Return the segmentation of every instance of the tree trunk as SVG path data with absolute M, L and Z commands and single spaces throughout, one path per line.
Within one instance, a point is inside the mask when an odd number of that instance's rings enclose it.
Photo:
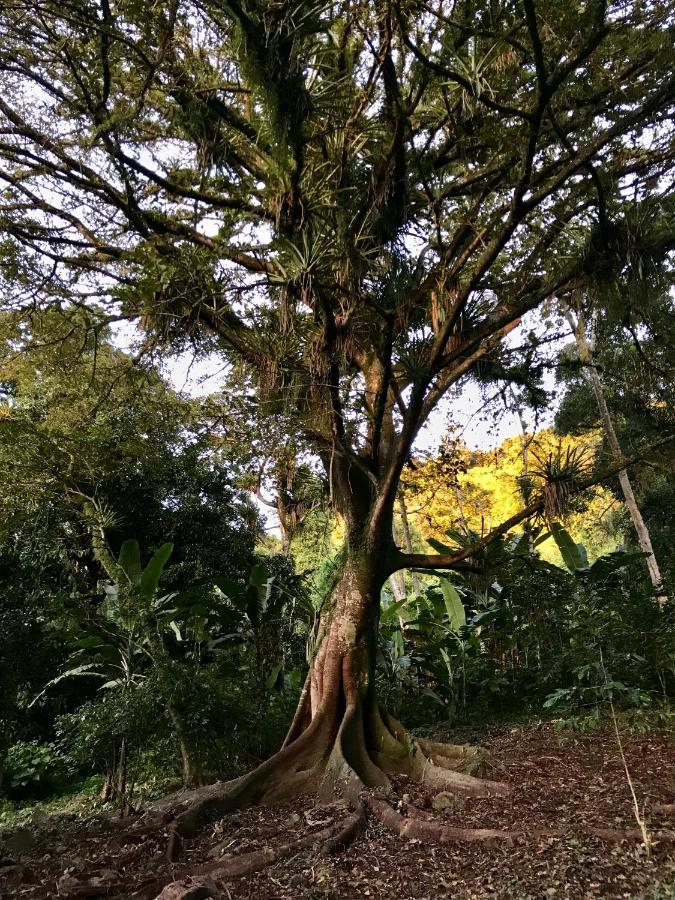
M 252 803 L 273 803 L 311 792 L 326 802 L 337 797 L 355 798 L 365 788 L 389 788 L 389 774 L 405 774 L 438 789 L 449 789 L 477 796 L 507 792 L 506 786 L 481 780 L 457 770 L 472 761 L 469 753 L 458 752 L 457 747 L 412 740 L 401 725 L 377 704 L 374 681 L 381 586 L 392 571 L 386 571 L 394 549 L 391 540 L 380 551 L 355 549 L 350 540 L 344 564 L 335 580 L 321 620 L 319 642 L 290 728 L 281 750 L 250 773 L 226 785 L 202 788 L 174 819 L 177 832 L 191 831 L 209 818 Z
M 127 749 L 127 739 L 123 736 L 121 740 L 114 781 L 113 796 L 116 801 L 122 801 L 125 797 L 126 793 L 127 771 L 127 760 L 128 756 Z
M 413 547 L 411 531 L 408 517 L 407 508 L 404 497 L 401 493 L 399 496 L 399 509 L 402 523 L 404 542 L 404 548 L 407 553 L 413 553 Z M 418 597 L 421 593 L 421 583 L 419 575 L 414 569 L 411 573 L 414 594 Z
M 198 787 L 204 783 L 201 767 L 191 748 L 182 717 L 170 701 L 167 706 L 167 714 L 175 730 L 181 756 L 183 785 L 187 788 Z
M 613 457 L 617 462 L 621 462 L 623 456 L 613 424 L 604 394 L 602 383 L 593 359 L 592 350 L 585 336 L 583 318 L 576 321 L 569 310 L 566 315 L 576 341 L 580 361 L 584 367 L 587 379 L 595 398 L 603 425 Z M 654 554 L 648 529 L 643 519 L 633 491 L 627 471 L 623 469 L 617 474 L 628 511 L 642 550 L 646 555 L 645 559 L 649 573 L 659 604 L 664 605 L 667 601 L 663 588 L 663 582 L 657 560 Z

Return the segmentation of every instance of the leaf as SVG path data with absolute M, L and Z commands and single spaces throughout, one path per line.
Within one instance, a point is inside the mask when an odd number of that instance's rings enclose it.
M 381 610 L 380 621 L 383 624 L 390 624 L 395 622 L 397 618 L 399 610 L 403 608 L 408 601 L 407 597 L 390 604 Z
M 138 541 L 134 539 L 123 541 L 120 551 L 119 558 L 119 563 L 125 573 L 131 584 L 138 586 L 141 582 L 142 570 L 140 556 L 140 549 Z
M 268 691 L 273 690 L 277 682 L 280 673 L 282 669 L 282 665 L 275 665 L 272 670 L 270 674 L 266 680 L 266 687 Z
M 528 553 L 529 534 L 525 531 L 522 532 L 518 533 L 508 542 L 507 547 L 508 552 L 514 555 L 521 553 Z
M 432 537 L 428 538 L 428 542 L 438 553 L 445 554 L 450 554 L 454 552 L 457 552 L 457 548 L 452 548 L 445 545 L 436 539 Z
M 429 697 L 442 706 L 446 706 L 447 705 L 446 701 L 441 698 L 438 693 L 427 687 L 422 690 L 422 695 Z
M 240 612 L 245 612 L 245 591 L 240 584 L 231 579 L 221 576 L 216 576 L 212 579 L 214 584 Z
M 557 522 L 551 522 L 550 527 L 551 535 L 557 545 L 566 566 L 572 573 L 588 570 L 588 560 L 585 548 L 581 545 L 574 542 L 568 531 Z
M 104 642 L 98 636 L 87 636 L 74 641 L 76 647 L 83 649 L 97 649 L 105 646 Z
M 440 582 L 450 626 L 453 631 L 458 633 L 462 627 L 466 625 L 466 614 L 460 597 L 454 585 L 447 578 L 441 578 Z
M 249 576 L 249 582 L 262 596 L 262 589 L 266 586 L 268 579 L 268 574 L 266 566 L 263 564 L 256 564 L 251 569 Z
M 151 599 L 157 591 L 158 585 L 164 568 L 170 557 L 173 550 L 173 543 L 165 543 L 155 553 L 141 575 L 140 586 L 141 591 L 146 598 Z
M 243 639 L 242 635 L 238 633 L 230 633 L 219 637 L 209 641 L 206 646 L 207 651 L 211 651 L 219 648 L 221 644 L 232 641 L 242 641 Z
M 643 559 L 647 554 L 641 552 L 627 553 L 624 551 L 616 551 L 599 557 L 592 565 L 589 570 L 591 575 L 595 579 L 602 580 L 626 567 L 629 563 Z
M 104 678 L 107 676 L 94 670 L 98 665 L 98 663 L 88 663 L 68 670 L 48 682 L 43 689 L 28 705 L 29 709 L 43 697 L 50 688 L 67 679 L 74 677 L 91 677 Z
M 547 541 L 551 536 L 550 531 L 545 531 L 535 539 L 533 543 L 533 547 L 537 547 Z
M 254 585 L 249 584 L 247 593 L 246 604 L 246 614 L 253 628 L 256 629 L 259 627 L 262 601 L 259 591 Z

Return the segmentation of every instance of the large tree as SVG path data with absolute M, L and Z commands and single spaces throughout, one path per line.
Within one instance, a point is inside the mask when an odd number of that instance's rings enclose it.
M 346 524 L 344 559 L 324 608 L 316 653 L 284 749 L 252 774 L 208 794 L 197 811 L 320 787 L 386 785 L 388 773 L 403 772 L 475 792 L 481 784 L 448 770 L 444 749 L 413 742 L 376 702 L 373 673 L 380 590 L 385 579 L 402 567 L 453 567 L 458 555 L 406 554 L 392 540 L 392 520 L 399 479 L 422 426 L 453 385 L 485 366 L 506 380 L 521 378 L 518 325 L 545 300 L 570 289 L 614 236 L 611 215 L 623 192 L 667 189 L 672 156 L 671 3 L 616 0 L 456 0 L 444 3 L 339 0 L 321 4 L 259 0 L 169 0 L 164 5 L 125 0 L 6 0 L 0 14 L 0 138 L 4 272 L 13 285 L 5 303 L 51 303 L 67 313 L 76 306 L 107 301 L 110 316 L 138 316 L 147 332 L 170 346 L 199 340 L 237 364 L 242 386 L 264 411 L 283 415 L 292 438 L 322 459 L 332 498 Z

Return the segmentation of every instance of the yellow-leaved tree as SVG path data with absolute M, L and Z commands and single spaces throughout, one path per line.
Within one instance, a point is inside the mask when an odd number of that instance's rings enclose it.
M 546 429 L 535 433 L 505 439 L 497 448 L 489 451 L 471 450 L 461 441 L 450 437 L 443 441 L 438 455 L 416 463 L 407 472 L 402 486 L 412 527 L 418 538 L 444 540 L 448 529 L 482 535 L 523 508 L 524 492 L 536 484 L 536 472 L 550 456 L 564 455 L 569 450 L 582 454 L 586 465 L 590 468 L 601 438 L 599 431 L 580 436 L 557 436 L 553 431 Z M 566 517 L 565 525 L 576 541 L 585 544 L 591 559 L 613 550 L 620 539 L 618 524 L 622 506 L 607 488 L 597 485 L 589 490 L 573 504 Z M 551 562 L 562 564 L 559 552 L 553 540 L 549 539 L 537 547 L 542 556 Z M 528 453 L 524 477 L 524 447 Z

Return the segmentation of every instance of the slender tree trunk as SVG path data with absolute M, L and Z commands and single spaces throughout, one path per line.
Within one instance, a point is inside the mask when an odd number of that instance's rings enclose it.
M 198 760 L 191 747 L 182 717 L 170 701 L 167 706 L 167 715 L 173 725 L 181 756 L 183 786 L 188 787 L 196 787 L 203 784 L 203 774 Z
M 395 600 L 399 601 L 403 600 L 407 596 L 407 592 L 403 570 L 399 570 L 390 576 L 389 581 Z M 394 543 L 398 545 L 399 540 L 395 520 L 392 524 L 392 534 L 394 541 Z
M 122 801 L 126 793 L 127 769 L 127 762 L 128 758 L 127 743 L 126 737 L 123 736 L 121 740 L 116 769 L 113 796 L 116 801 Z
M 595 398 L 605 433 L 614 459 L 619 463 L 623 457 L 604 394 L 602 383 L 593 359 L 592 349 L 586 338 L 583 319 L 576 320 L 569 310 L 566 315 L 576 341 L 580 361 L 584 367 L 587 379 Z M 633 491 L 627 471 L 623 469 L 617 474 L 628 511 L 642 550 L 646 555 L 645 559 L 651 580 L 659 602 L 662 606 L 668 601 L 663 591 L 663 582 L 657 560 L 654 554 L 648 529 L 643 519 Z
M 399 509 L 402 523 L 404 542 L 404 548 L 407 553 L 413 553 L 412 535 L 409 522 L 407 508 L 403 494 L 399 494 Z M 419 596 L 421 592 L 421 583 L 419 575 L 414 569 L 411 573 L 414 595 Z

